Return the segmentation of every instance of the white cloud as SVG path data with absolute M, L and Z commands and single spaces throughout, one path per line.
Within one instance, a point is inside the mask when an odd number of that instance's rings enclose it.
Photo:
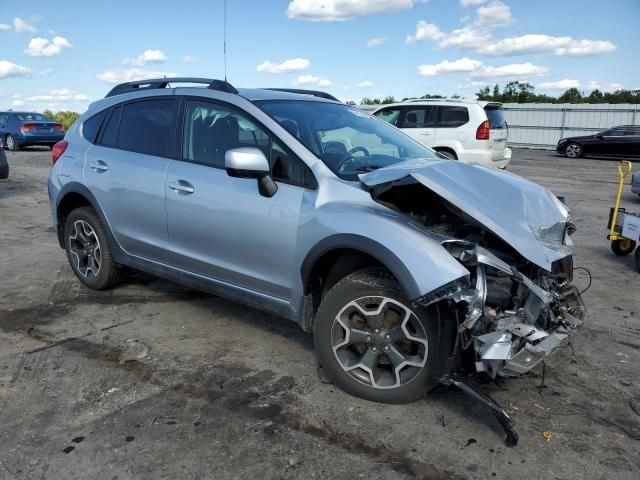
M 576 40 L 569 36 L 559 37 L 537 34 L 528 34 L 516 37 L 510 37 L 494 41 L 481 46 L 476 50 L 480 53 L 493 56 L 503 56 L 529 54 L 534 53 L 552 52 L 558 55 L 569 55 L 582 56 L 609 53 L 617 49 L 616 45 L 608 41 L 592 40 Z
M 25 103 L 24 101 L 16 99 L 17 100 L 13 100 L 11 106 L 14 108 L 18 107 L 22 107 Z
M 360 82 L 355 85 L 358 88 L 372 88 L 374 85 L 371 81 L 365 80 Z
M 510 7 L 499 0 L 496 0 L 485 6 L 480 7 L 477 12 L 477 17 L 476 24 L 479 26 L 488 28 L 502 26 L 506 26 L 511 24 L 512 20 Z
M 473 50 L 491 41 L 491 35 L 487 30 L 483 30 L 472 27 L 464 27 L 459 29 L 454 30 L 448 34 L 444 34 L 438 44 L 440 48 L 461 48 Z
M 188 64 L 193 64 L 198 62 L 198 59 L 189 55 L 185 55 L 183 58 L 183 63 Z
M 415 35 L 410 35 L 406 37 L 405 43 L 409 44 L 414 43 L 428 41 L 437 41 L 443 39 L 444 33 L 434 24 L 429 23 L 422 20 L 418 22 L 416 27 L 416 31 Z
M 12 29 L 11 25 L 2 23 L 0 23 L 0 31 L 8 31 Z
M 489 0 L 460 0 L 460 3 L 462 7 L 477 6 L 485 3 Z
M 598 81 L 590 80 L 592 81 L 587 82 L 586 87 L 587 89 L 592 90 L 597 89 L 603 91 L 613 91 L 625 88 L 624 85 L 615 82 L 611 83 L 602 83 Z
M 0 61 L 0 79 L 11 77 L 15 77 L 26 76 L 31 73 L 31 69 L 8 61 Z
M 308 68 L 310 64 L 309 60 L 304 58 L 295 58 L 291 59 L 288 59 L 278 65 L 267 60 L 257 66 L 256 70 L 261 73 L 274 74 L 283 74 Z
M 467 58 L 463 58 L 455 61 L 448 61 L 446 60 L 438 64 L 427 64 L 418 66 L 418 74 L 422 76 L 434 76 L 449 73 L 472 72 L 481 68 L 483 64 L 480 61 Z
M 565 90 L 571 88 L 580 88 L 581 84 L 578 80 L 570 79 L 562 79 L 564 80 L 544 82 L 535 85 L 537 89 L 544 90 Z
M 152 78 L 175 77 L 176 73 L 167 72 L 149 71 L 145 69 L 134 67 L 126 69 L 119 69 L 106 71 L 97 75 L 98 79 L 110 84 L 115 84 Z
M 368 48 L 375 47 L 383 44 L 386 40 L 387 39 L 383 37 L 380 37 L 376 38 L 372 38 L 368 40 L 365 46 Z
M 138 66 L 144 66 L 148 64 L 161 64 L 167 62 L 167 56 L 163 51 L 156 49 L 152 50 L 150 49 L 145 51 L 140 55 L 132 62 L 126 60 L 125 63 L 132 63 Z
M 546 67 L 536 65 L 526 62 L 528 63 L 514 64 L 510 64 L 498 67 L 488 66 L 484 66 L 471 73 L 471 78 L 481 79 L 504 78 L 524 78 L 540 76 L 544 76 L 549 73 L 549 69 Z
M 414 0 L 292 0 L 289 4 L 287 10 L 287 16 L 292 19 L 311 21 L 344 21 L 359 17 L 387 12 L 396 10 L 413 8 Z
M 13 22 L 13 26 L 16 32 L 21 33 L 34 33 L 38 30 L 35 27 L 29 24 L 20 18 L 16 17 Z
M 295 79 L 293 83 L 297 86 L 312 85 L 316 85 L 322 87 L 329 87 L 332 83 L 331 81 L 323 77 L 316 76 L 309 74 L 306 75 L 302 75 Z
M 47 57 L 56 56 L 61 53 L 62 49 L 69 48 L 72 46 L 65 37 L 57 36 L 50 40 L 40 37 L 32 38 L 29 43 L 28 47 L 25 51 L 28 55 L 36 57 Z
M 56 90 L 51 90 L 48 94 L 34 95 L 28 97 L 24 100 L 31 102 L 63 102 L 78 101 L 85 102 L 90 100 L 89 96 L 85 94 L 72 91 L 68 89 L 58 89 Z

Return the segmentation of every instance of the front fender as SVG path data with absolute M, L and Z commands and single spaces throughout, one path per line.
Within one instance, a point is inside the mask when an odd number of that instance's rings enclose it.
M 470 272 L 448 253 L 438 240 L 416 227 L 405 217 L 384 207 L 368 207 L 352 210 L 337 207 L 323 207 L 324 212 L 321 218 L 330 219 L 332 234 L 326 236 L 309 248 L 308 253 L 302 263 L 301 272 L 303 285 L 307 285 L 311 271 L 317 259 L 330 250 L 341 248 L 350 248 L 370 255 L 378 260 L 396 277 L 408 299 L 413 300 L 423 296 L 449 283 L 469 276 Z

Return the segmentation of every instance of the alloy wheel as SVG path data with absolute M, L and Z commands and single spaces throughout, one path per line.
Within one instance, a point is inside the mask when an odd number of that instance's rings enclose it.
M 581 148 L 579 145 L 575 144 L 571 144 L 566 147 L 565 152 L 567 157 L 571 158 L 575 158 L 579 157 L 581 152 Z
M 75 267 L 79 274 L 88 279 L 94 278 L 99 274 L 102 257 L 101 256 L 101 249 L 99 240 L 95 231 L 90 224 L 83 220 L 78 220 L 74 222 L 69 239 L 69 244 L 70 252 L 75 262 Z
M 6 139 L 7 148 L 11 151 L 13 151 L 15 148 L 15 142 L 14 138 L 10 135 L 8 135 Z
M 341 309 L 334 319 L 331 332 L 332 348 L 335 356 L 343 370 L 356 380 L 368 386 L 378 389 L 396 388 L 407 384 L 417 377 L 426 365 L 428 353 L 427 333 L 415 314 L 408 307 L 393 299 L 381 296 L 368 296 L 351 301 Z

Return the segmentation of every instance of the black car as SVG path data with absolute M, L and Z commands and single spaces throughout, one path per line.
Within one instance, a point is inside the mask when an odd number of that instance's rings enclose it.
M 556 150 L 570 158 L 578 158 L 582 156 L 591 154 L 600 155 L 633 156 L 640 156 L 640 126 L 635 125 L 633 126 L 628 125 L 626 126 L 619 126 L 605 130 L 594 135 L 564 138 L 559 141 Z

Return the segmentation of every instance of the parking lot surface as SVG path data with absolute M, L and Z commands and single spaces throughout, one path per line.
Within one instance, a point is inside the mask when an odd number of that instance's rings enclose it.
M 133 273 L 114 291 L 96 292 L 83 288 L 72 273 L 51 226 L 46 181 L 51 161 L 48 149 L 9 153 L 10 179 L 0 182 L 0 479 L 104 479 L 341 478 L 506 479 L 640 479 L 640 279 L 631 257 L 615 258 L 608 246 L 606 225 L 617 187 L 616 161 L 598 159 L 568 160 L 550 151 L 514 150 L 511 172 L 543 184 L 566 199 L 577 227 L 575 265 L 588 268 L 593 276 L 592 287 L 584 294 L 589 313 L 581 335 L 560 353 L 527 376 L 484 386 L 514 416 L 521 443 L 515 448 L 505 447 L 500 429 L 484 407 L 455 390 L 439 389 L 423 400 L 407 405 L 381 405 L 354 398 L 319 380 L 315 367 L 311 338 L 290 322 L 146 275 Z M 640 198 L 625 188 L 623 205 L 640 212 Z M 587 287 L 587 275 L 577 269 L 576 284 Z

